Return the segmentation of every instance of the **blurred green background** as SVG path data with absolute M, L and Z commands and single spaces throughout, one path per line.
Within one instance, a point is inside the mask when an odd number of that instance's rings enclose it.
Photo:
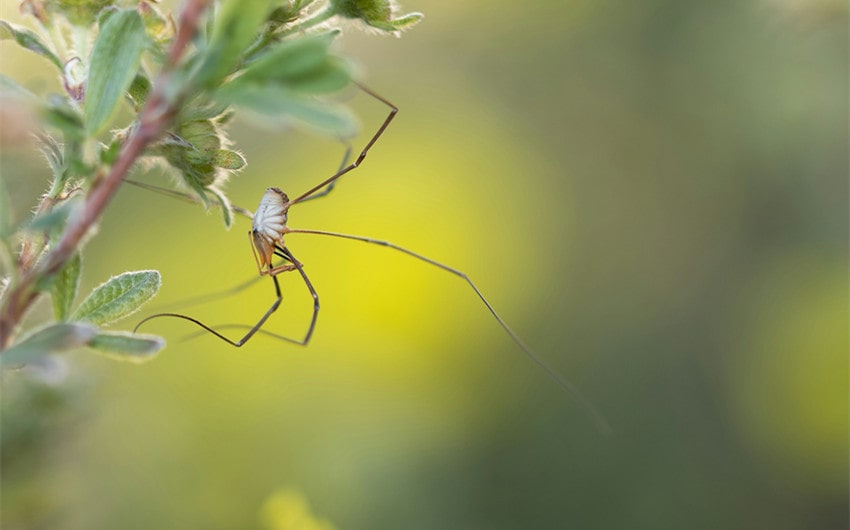
M 462 280 L 382 248 L 296 234 L 287 243 L 306 267 L 323 303 L 311 346 L 302 349 L 261 337 L 236 350 L 208 336 L 180 342 L 193 329 L 182 321 L 154 320 L 144 331 L 165 334 L 170 344 L 155 362 L 128 366 L 83 352 L 69 356 L 68 377 L 49 387 L 18 372 L 4 374 L 2 514 L 8 528 L 114 529 L 296 529 L 299 513 L 320 529 L 706 528 L 837 529 L 848 527 L 848 177 L 847 9 L 838 0 L 485 2 L 409 1 L 402 7 L 425 12 L 427 19 L 400 39 L 370 35 L 348 26 L 340 48 L 359 62 L 368 85 L 400 106 L 400 115 L 360 169 L 345 178 L 331 196 L 292 209 L 289 225 L 375 236 L 409 247 L 467 272 L 524 340 L 575 384 L 605 414 L 615 433 L 602 436 L 579 407 L 516 348 Z M 122 270 L 157 268 L 163 272 L 163 290 L 142 314 L 169 309 L 178 300 L 235 285 L 256 275 L 242 221 L 225 233 L 218 214 L 125 185 L 88 248 L 82 293 Z M 297 194 L 334 172 L 343 150 L 339 143 L 298 130 L 266 131 L 238 122 L 232 136 L 250 164 L 229 186 L 234 203 L 253 209 L 267 185 Z M 271 304 L 271 286 L 266 280 L 231 298 L 182 310 L 212 323 L 252 323 Z M 4 149 L 3 172 L 22 215 L 45 185 L 48 172 L 37 153 Z M 304 333 L 312 304 L 295 274 L 284 276 L 285 302 L 267 329 L 292 335 Z M 47 67 L 3 42 L 4 71 L 42 90 Z M 350 101 L 369 135 L 385 116 L 383 106 L 361 94 Z M 154 169 L 145 180 L 165 184 L 169 179 Z M 5 17 L 14 17 L 15 2 L 3 0 Z

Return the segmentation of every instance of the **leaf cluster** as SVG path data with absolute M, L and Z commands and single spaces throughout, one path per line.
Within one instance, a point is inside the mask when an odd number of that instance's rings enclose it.
M 104 330 L 101 326 L 117 321 L 135 312 L 156 294 L 161 284 L 160 274 L 155 270 L 128 272 L 113 277 L 96 288 L 85 298 L 73 313 L 69 314 L 78 290 L 81 268 L 81 260 L 78 253 L 55 278 L 50 289 L 56 322 L 36 329 L 26 334 L 12 347 L 4 351 L 0 359 L 3 366 L 18 366 L 38 360 L 47 353 L 58 353 L 83 346 L 125 360 L 139 362 L 158 352 L 166 344 L 161 337 Z
M 9 302 L 6 296 L 58 243 L 72 220 L 79 216 L 89 196 L 120 159 L 131 138 L 154 121 L 158 133 L 134 161 L 148 159 L 166 167 L 176 176 L 176 186 L 200 203 L 221 208 L 226 226 L 232 224 L 232 208 L 224 190 L 228 177 L 246 166 L 245 157 L 233 148 L 226 128 L 234 115 L 251 114 L 279 128 L 281 122 L 295 122 L 341 138 L 356 133 L 355 117 L 333 97 L 352 83 L 352 63 L 332 50 L 341 33 L 334 22 L 352 18 L 392 35 L 420 20 L 421 14 L 398 15 L 396 5 L 386 0 L 223 0 L 209 5 L 187 44 L 181 41 L 180 17 L 165 12 L 152 0 L 23 0 L 20 10 L 29 15 L 29 28 L 0 20 L 0 40 L 10 40 L 47 61 L 63 87 L 64 93 L 34 94 L 11 78 L 0 74 L 0 104 L 17 104 L 38 116 L 37 138 L 50 170 L 49 184 L 31 219 L 13 220 L 2 180 L 0 184 L 0 264 L 3 268 L 0 313 Z M 76 248 L 60 269 L 36 279 L 37 292 L 52 299 L 55 320 L 27 332 L 16 328 L 5 336 L 0 325 L 0 358 L 4 365 L 25 364 L 45 354 L 83 346 L 139 360 L 164 346 L 160 338 L 102 330 L 102 326 L 138 310 L 160 287 L 159 273 L 152 271 L 119 274 L 99 287 L 72 311 L 80 279 L 83 248 Z M 176 57 L 171 52 L 178 44 L 187 51 Z

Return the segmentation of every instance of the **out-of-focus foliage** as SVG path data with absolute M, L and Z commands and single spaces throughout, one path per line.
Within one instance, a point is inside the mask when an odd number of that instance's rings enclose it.
M 76 428 L 88 414 L 84 411 L 90 407 L 90 389 L 77 377 L 66 378 L 67 366 L 41 366 L 43 376 L 49 371 L 60 377 L 61 385 L 46 384 L 44 378 L 38 379 L 19 373 L 13 378 L 6 376 L 3 381 L 2 410 L 2 430 L 0 438 L 0 465 L 2 469 L 2 521 L 4 528 L 54 528 L 60 526 L 61 512 L 57 511 L 58 501 L 62 496 L 64 478 L 44 471 L 53 467 L 65 457 L 63 447 L 67 447 Z
M 701 1 L 571 2 L 434 2 L 404 6 L 427 12 L 429 18 L 399 41 L 361 37 L 343 25 L 342 51 L 364 65 L 369 86 L 401 107 L 399 116 L 363 164 L 326 197 L 291 211 L 291 225 L 366 234 L 400 243 L 468 272 L 525 340 L 569 378 L 605 413 L 616 433 L 601 437 L 569 399 L 520 355 L 460 281 L 380 249 L 294 235 L 288 240 L 323 300 L 312 346 L 304 350 L 259 336 L 237 351 L 207 336 L 179 342 L 193 328 L 165 321 L 149 330 L 169 337 L 169 353 L 139 368 L 73 354 L 71 374 L 89 380 L 84 421 L 69 425 L 43 413 L 26 418 L 44 422 L 37 446 L 4 445 L 31 405 L 3 396 L 3 515 L 26 529 L 43 513 L 61 514 L 62 528 L 275 528 L 266 515 L 282 486 L 289 506 L 340 529 L 757 528 L 847 528 L 847 240 L 847 11 L 840 1 Z M 117 270 L 160 269 L 164 285 L 152 311 L 178 308 L 210 322 L 252 324 L 272 303 L 272 283 L 265 278 L 234 296 L 185 308 L 177 302 L 236 285 L 256 274 L 242 219 L 225 235 L 219 217 L 142 189 L 123 188 L 90 247 L 79 292 L 84 294 Z M 261 132 L 235 118 L 229 133 L 250 163 L 229 187 L 232 203 L 252 208 L 268 185 L 298 194 L 336 171 L 344 146 L 297 131 Z M 4 135 L 3 176 L 18 217 L 42 191 L 43 160 L 26 155 Z M 284 302 L 267 329 L 297 335 L 309 322 L 311 299 L 297 277 L 282 278 Z M 37 92 L 40 75 L 4 41 L 4 72 L 20 72 L 23 86 Z M 384 108 L 359 95 L 348 102 L 369 135 L 383 118 Z M 27 450 L 39 456 L 20 474 L 9 472 Z M 50 498 L 50 503 L 22 502 L 27 492 Z
M 312 514 L 306 499 L 296 491 L 288 490 L 281 490 L 274 493 L 264 504 L 261 510 L 261 518 L 264 528 L 268 530 L 337 530 L 330 522 L 316 517 Z

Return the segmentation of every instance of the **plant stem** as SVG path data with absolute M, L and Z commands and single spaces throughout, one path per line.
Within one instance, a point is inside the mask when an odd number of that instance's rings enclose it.
M 150 97 L 140 114 L 137 126 L 124 145 L 117 159 L 105 178 L 95 183 L 86 199 L 82 212 L 70 220 L 58 244 L 31 269 L 24 271 L 16 285 L 11 288 L 0 311 L 0 351 L 5 350 L 11 343 L 18 324 L 26 312 L 39 297 L 41 293 L 37 286 L 45 279 L 57 273 L 71 257 L 82 242 L 84 237 L 96 223 L 136 160 L 142 155 L 147 145 L 158 138 L 166 128 L 175 114 L 181 98 L 174 96 L 171 77 L 195 31 L 209 0 L 188 0 L 181 14 L 179 29 Z

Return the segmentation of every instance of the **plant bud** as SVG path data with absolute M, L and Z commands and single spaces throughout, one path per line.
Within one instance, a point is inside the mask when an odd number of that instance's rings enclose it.
M 45 0 L 33 3 L 39 3 L 49 12 L 62 15 L 73 25 L 77 26 L 86 27 L 92 25 L 101 10 L 114 4 L 116 0 Z
M 369 26 L 397 36 L 401 30 L 406 29 L 419 22 L 424 16 L 420 13 L 411 13 L 396 17 L 397 5 L 391 0 L 331 0 L 331 6 L 339 16 L 352 19 L 360 19 Z
M 182 123 L 174 133 L 180 141 L 174 143 L 170 142 L 163 146 L 163 154 L 170 164 L 180 171 L 189 186 L 193 188 L 206 188 L 215 182 L 217 174 L 217 169 L 214 163 L 216 154 L 222 144 L 212 120 L 199 120 Z

